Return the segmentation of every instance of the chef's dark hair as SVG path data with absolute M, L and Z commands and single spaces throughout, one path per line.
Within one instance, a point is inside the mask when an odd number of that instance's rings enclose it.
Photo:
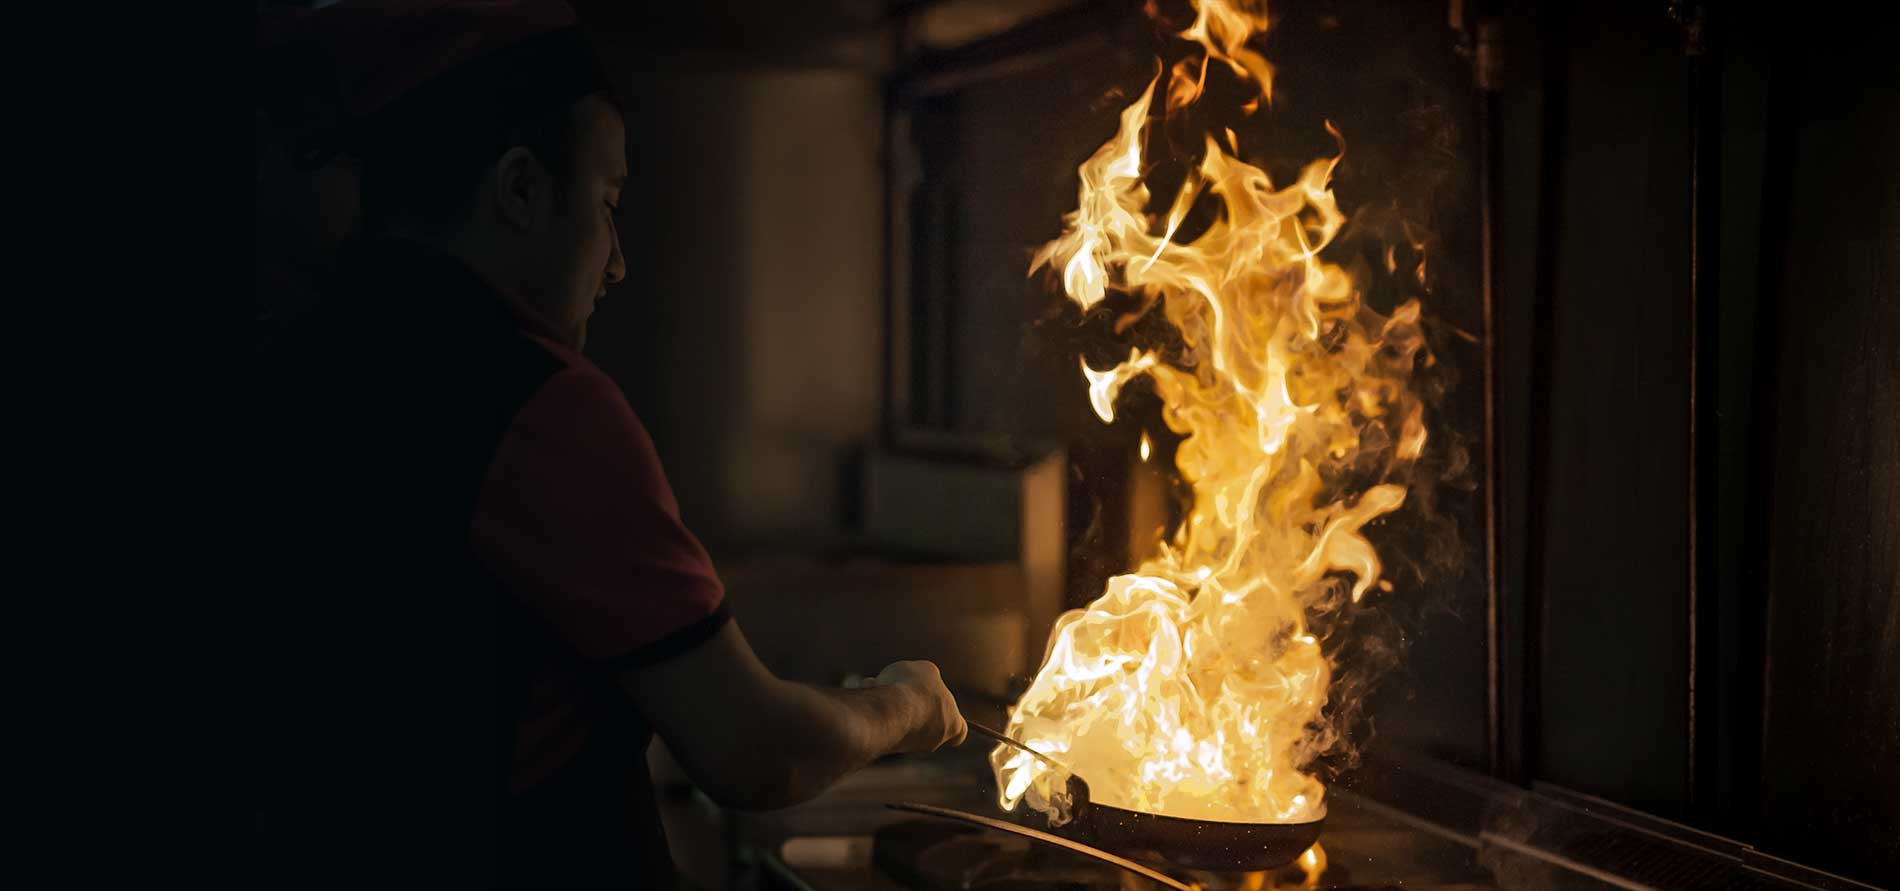
M 362 204 L 366 228 L 373 233 L 400 224 L 436 227 L 455 222 L 470 213 L 481 178 L 496 160 L 513 147 L 527 147 L 557 178 L 570 176 L 578 150 L 578 120 L 572 109 L 584 96 L 601 96 L 617 108 L 621 107 L 596 58 L 575 28 L 540 35 L 482 57 L 421 86 L 353 128 L 341 145 L 360 158 Z

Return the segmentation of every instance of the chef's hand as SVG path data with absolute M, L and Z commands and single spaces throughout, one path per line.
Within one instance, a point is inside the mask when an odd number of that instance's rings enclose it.
M 885 667 L 872 681 L 872 685 L 898 687 L 914 692 L 918 701 L 916 720 L 896 750 L 904 752 L 925 752 L 935 750 L 943 746 L 961 744 L 967 733 L 967 727 L 954 698 L 943 683 L 939 670 L 931 661 L 916 660 L 895 662 Z

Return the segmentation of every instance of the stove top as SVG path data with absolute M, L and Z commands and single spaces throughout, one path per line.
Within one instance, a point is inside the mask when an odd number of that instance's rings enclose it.
M 980 746 L 887 761 L 853 775 L 813 802 L 776 813 L 722 814 L 708 836 L 724 840 L 728 865 L 720 875 L 710 868 L 701 882 L 708 887 L 772 889 L 778 891 L 1094 891 L 1159 888 L 1156 883 L 1095 859 L 1019 836 L 890 809 L 890 803 L 909 802 L 999 818 L 989 771 Z M 1697 849 L 1629 849 L 1631 834 L 1605 835 L 1599 825 L 1549 811 L 1539 796 L 1500 787 L 1474 834 L 1449 827 L 1463 823 L 1434 821 L 1337 787 L 1329 791 L 1326 824 L 1319 842 L 1326 866 L 1310 881 L 1298 864 L 1268 873 L 1218 875 L 1162 869 L 1174 878 L 1207 891 L 1477 891 L 1481 889 L 1570 889 L 1865 888 L 1840 879 L 1771 875 L 1741 853 Z M 1431 777 L 1421 772 L 1411 780 L 1415 790 L 1442 792 Z M 1600 837 L 1621 839 L 1622 847 L 1606 853 L 1590 843 Z
M 918 819 L 894 823 L 875 830 L 872 843 L 872 864 L 879 873 L 907 887 L 937 891 L 1011 891 L 1036 888 L 1120 889 L 1120 869 L 1020 838 L 941 821 Z
M 1142 889 L 1153 887 L 1152 882 L 1100 861 L 1018 837 L 989 832 L 974 827 L 926 819 L 897 822 L 875 830 L 871 844 L 873 868 L 902 886 L 926 891 L 1024 891 L 1057 888 L 1079 891 Z M 1315 887 L 1297 864 L 1276 871 L 1226 875 L 1179 870 L 1164 870 L 1182 881 L 1210 891 L 1274 891 Z M 1362 887 L 1329 882 L 1328 888 Z
M 1095 891 L 1157 888 L 1155 883 L 1091 858 L 1017 836 L 887 809 L 888 802 L 926 803 L 998 817 L 991 789 L 971 777 L 986 778 L 985 762 L 964 765 L 957 756 L 936 756 L 877 765 L 852 777 L 814 803 L 772 814 L 735 815 L 734 834 L 747 840 L 762 858 L 760 886 L 801 891 L 1052 891 Z M 1381 806 L 1339 792 L 1330 803 L 1322 846 L 1328 865 L 1311 885 L 1298 863 L 1270 873 L 1219 875 L 1171 869 L 1165 871 L 1182 881 L 1212 891 L 1347 891 L 1400 888 L 1416 891 L 1471 891 L 1503 887 L 1480 860 L 1477 841 L 1400 816 Z

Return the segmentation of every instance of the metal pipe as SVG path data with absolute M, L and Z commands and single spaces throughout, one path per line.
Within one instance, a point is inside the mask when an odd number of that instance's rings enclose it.
M 1487 16 L 1479 21 L 1475 62 L 1478 86 L 1482 94 L 1479 114 L 1483 359 L 1483 454 L 1485 499 L 1484 540 L 1486 565 L 1487 707 L 1487 748 L 1493 774 L 1512 775 L 1514 759 L 1506 757 L 1504 722 L 1504 649 L 1501 556 L 1502 507 L 1500 453 L 1500 395 L 1498 308 L 1500 279 L 1498 240 L 1498 167 L 1501 151 L 1498 121 L 1501 103 L 1501 20 Z
M 1716 646 L 1713 622 L 1721 606 L 1706 588 L 1712 580 L 1713 508 L 1713 444 L 1705 441 L 1714 427 L 1712 381 L 1718 328 L 1714 254 L 1719 190 L 1715 181 L 1719 147 L 1717 73 L 1709 45 L 1706 7 L 1700 3 L 1672 0 L 1670 12 L 1684 29 L 1688 74 L 1687 108 L 1690 140 L 1688 229 L 1687 434 L 1685 478 L 1686 520 L 1686 663 L 1687 691 L 1685 780 L 1691 810 L 1709 810 L 1716 759 L 1708 746 L 1716 734 L 1716 690 L 1712 682 Z

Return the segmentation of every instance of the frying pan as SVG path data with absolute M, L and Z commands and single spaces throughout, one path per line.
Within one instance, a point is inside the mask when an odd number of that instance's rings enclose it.
M 1046 756 L 996 730 L 965 720 L 972 732 L 1026 752 L 1070 776 L 1069 791 L 1074 801 L 1073 818 L 1056 838 L 1098 848 L 1150 864 L 1224 873 L 1270 870 L 1290 863 L 1318 840 L 1325 818 L 1299 823 L 1244 823 L 1172 817 L 1123 809 L 1089 801 L 1087 783 Z M 1009 823 L 949 809 L 907 804 L 892 807 L 1019 834 L 1050 844 L 1047 834 Z M 1122 858 L 1100 858 L 1114 862 Z M 1074 844 L 1061 845 L 1075 850 Z

